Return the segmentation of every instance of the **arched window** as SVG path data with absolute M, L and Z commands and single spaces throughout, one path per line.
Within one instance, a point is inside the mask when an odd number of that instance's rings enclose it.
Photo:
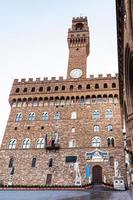
M 100 126 L 98 125 L 94 125 L 93 129 L 95 133 L 96 132 L 99 132 L 100 130 Z
M 90 89 L 90 84 L 87 84 L 86 87 L 86 89 Z
M 78 90 L 81 90 L 82 89 L 82 85 L 78 85 Z
M 100 112 L 97 110 L 95 110 L 92 114 L 92 118 L 95 119 L 99 119 L 100 117 Z
M 111 109 L 107 109 L 105 113 L 105 118 L 112 118 L 113 117 L 113 113 Z
M 70 90 L 73 90 L 73 85 L 70 85 Z
M 16 90 L 16 93 L 19 93 L 20 91 L 20 89 L 18 87 Z
M 115 144 L 114 139 L 115 138 L 111 137 L 107 139 L 107 141 L 108 147 L 114 147 Z
M 45 144 L 44 138 L 39 138 L 37 141 L 36 148 L 44 148 Z
M 16 139 L 11 139 L 9 142 L 8 148 L 11 149 L 15 149 L 16 145 Z
M 105 82 L 103 87 L 105 88 L 108 88 L 107 82 L 106 84 Z
M 99 84 L 95 84 L 95 89 L 98 89 L 99 88 Z
M 101 138 L 99 137 L 94 137 L 92 140 L 92 147 L 100 147 L 101 145 Z
M 40 87 L 39 90 L 39 92 L 42 92 L 43 91 L 43 87 Z
M 57 111 L 54 116 L 54 119 L 59 120 L 61 117 L 61 113 L 58 111 Z
M 92 95 L 92 100 L 91 101 L 94 105 L 96 102 L 96 96 L 94 95 Z
M 33 156 L 32 161 L 31 167 L 35 167 L 36 165 L 36 157 L 34 157 Z
M 18 113 L 16 116 L 16 117 L 15 121 L 18 122 L 22 120 L 23 114 L 22 113 Z
M 69 147 L 71 148 L 76 147 L 76 141 L 77 140 L 73 139 L 69 141 Z
M 47 88 L 47 91 L 50 91 L 51 89 L 51 87 L 49 85 Z
M 30 114 L 29 112 L 28 120 L 31 121 L 35 120 L 35 114 L 36 113 L 32 112 Z
M 23 92 L 27 92 L 27 88 L 24 88 Z
M 31 142 L 29 138 L 25 138 L 27 139 L 24 139 L 22 147 L 24 149 L 29 149 L 30 147 Z
M 71 132 L 74 133 L 75 133 L 75 127 L 72 127 Z
M 53 160 L 54 159 L 50 158 L 48 164 L 49 167 L 52 167 L 53 165 Z
M 41 118 L 43 120 L 48 120 L 49 119 L 49 115 L 48 112 L 43 112 Z
M 32 87 L 31 92 L 35 92 L 35 87 Z
M 9 161 L 9 163 L 8 167 L 11 168 L 13 167 L 14 159 L 12 156 Z
M 75 112 L 71 112 L 71 119 L 77 119 L 77 112 L 73 111 Z
M 63 84 L 62 89 L 63 90 L 65 90 L 65 86 Z
M 55 88 L 55 91 L 58 91 L 59 87 L 57 85 Z
M 113 131 L 113 127 L 110 123 L 107 127 L 108 132 L 109 132 Z
M 112 83 L 112 88 L 116 88 L 116 83 Z

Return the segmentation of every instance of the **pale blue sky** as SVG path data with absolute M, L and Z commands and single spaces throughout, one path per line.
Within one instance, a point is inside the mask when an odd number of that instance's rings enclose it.
M 48 77 L 55 76 L 57 77 L 62 76 L 66 77 L 68 58 L 67 35 L 68 28 L 71 26 L 72 17 L 87 16 L 90 30 L 90 55 L 88 58 L 88 75 L 103 73 L 103 74 L 110 73 L 115 74 L 117 71 L 117 50 L 116 29 L 115 6 L 115 0 L 107 1 L 109 0 L 0 0 L 0 91 L 2 95 L 1 98 L 0 111 L 0 142 L 4 132 L 9 112 L 8 96 L 10 91 L 13 80 L 15 78 L 43 77 L 48 76 Z

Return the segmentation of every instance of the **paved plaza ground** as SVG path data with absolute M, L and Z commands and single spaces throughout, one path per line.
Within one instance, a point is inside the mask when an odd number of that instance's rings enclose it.
M 76 191 L 0 191 L 0 200 L 133 200 L 133 197 L 129 191 L 116 192 L 112 191 L 88 191 L 84 192 Z

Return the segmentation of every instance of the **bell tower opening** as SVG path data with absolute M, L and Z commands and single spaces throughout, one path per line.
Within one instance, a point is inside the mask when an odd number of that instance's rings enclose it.
M 79 17 L 77 18 L 73 18 L 72 21 L 72 26 L 68 31 L 68 38 L 67 38 L 69 50 L 68 66 L 67 75 L 67 79 L 73 79 L 86 78 L 87 64 L 87 58 L 89 54 L 89 29 L 88 24 L 87 17 Z

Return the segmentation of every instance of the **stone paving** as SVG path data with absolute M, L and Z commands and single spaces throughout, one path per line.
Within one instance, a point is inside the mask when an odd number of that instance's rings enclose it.
M 76 191 L 0 191 L 0 200 L 133 200 L 133 197 L 131 197 L 132 194 L 128 191 L 117 192 L 111 191 L 88 191 L 84 192 Z

